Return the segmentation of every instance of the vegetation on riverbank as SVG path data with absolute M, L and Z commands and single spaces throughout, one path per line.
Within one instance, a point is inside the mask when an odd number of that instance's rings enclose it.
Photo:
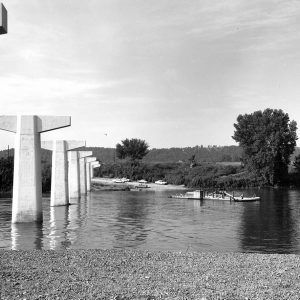
M 14 159 L 13 155 L 8 157 L 4 157 L 0 158 L 0 197 L 4 197 L 11 196 L 13 187 L 13 181 L 14 163 Z M 51 188 L 51 159 L 49 159 L 49 153 L 47 153 L 47 157 L 43 156 L 42 157 L 42 193 L 46 193 L 50 192 Z
M 132 180 L 137 180 L 144 179 L 150 182 L 154 182 L 160 179 L 167 181 L 169 184 L 180 185 L 184 185 L 191 188 L 197 188 L 201 187 L 206 188 L 227 188 L 232 187 L 239 188 L 255 186 L 259 186 L 259 182 L 256 181 L 255 177 L 246 171 L 242 165 L 222 165 L 211 163 L 206 163 L 198 164 L 191 168 L 189 164 L 178 163 L 160 164 L 148 164 L 136 162 L 133 164 L 130 162 L 120 162 L 115 164 L 105 164 L 95 171 L 95 176 L 100 177 L 108 177 L 112 178 L 119 177 L 119 178 L 126 177 Z
M 256 111 L 250 114 L 239 115 L 237 121 L 234 125 L 235 129 L 234 134 L 232 138 L 243 148 L 243 161 L 248 171 L 253 172 L 258 180 L 264 185 L 284 185 L 289 181 L 288 174 L 288 168 L 291 161 L 290 159 L 295 150 L 297 135 L 297 123 L 289 118 L 289 115 L 280 109 L 272 109 L 268 108 L 263 111 Z

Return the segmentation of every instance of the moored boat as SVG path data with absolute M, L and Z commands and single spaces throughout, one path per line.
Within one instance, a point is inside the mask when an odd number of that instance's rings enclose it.
M 156 182 L 155 180 L 155 184 L 163 185 L 167 185 L 167 182 L 162 180 L 157 180 Z
M 200 190 L 196 190 L 191 192 L 187 192 L 184 194 L 178 194 L 172 195 L 169 197 L 174 198 L 185 199 L 206 200 L 216 200 L 225 201 L 244 202 L 248 202 L 259 201 L 261 197 L 254 195 L 251 197 L 244 197 L 243 194 L 239 196 L 234 196 L 234 194 L 230 194 L 225 191 L 221 191 L 210 193 Z

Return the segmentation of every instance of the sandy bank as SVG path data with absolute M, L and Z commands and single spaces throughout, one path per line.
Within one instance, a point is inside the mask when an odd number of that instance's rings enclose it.
M 64 252 L 48 251 L 0 251 L 0 267 L 1 299 L 114 299 L 118 300 L 137 299 L 233 299 L 300 299 L 300 257 L 295 255 L 271 255 L 219 253 L 181 253 L 114 250 L 69 250 Z
M 92 183 L 99 184 L 101 184 L 111 186 L 127 186 L 132 188 L 139 185 L 140 184 L 136 181 L 129 182 L 123 183 L 116 183 L 112 180 L 114 179 L 106 178 L 98 178 L 98 177 L 92 179 Z M 162 191 L 163 190 L 182 190 L 187 188 L 183 185 L 174 185 L 170 184 L 166 185 L 161 185 L 153 183 L 148 183 L 146 184 L 150 187 L 146 190 Z

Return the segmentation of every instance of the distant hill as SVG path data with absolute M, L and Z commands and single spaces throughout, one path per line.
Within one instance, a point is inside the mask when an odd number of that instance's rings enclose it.
M 242 149 L 237 146 L 211 146 L 209 147 L 197 146 L 194 147 L 177 148 L 163 149 L 151 149 L 150 151 L 144 159 L 145 162 L 179 162 L 177 161 L 187 162 L 195 154 L 195 162 L 207 162 L 230 161 L 240 161 L 242 154 Z
M 211 146 L 207 147 L 199 146 L 194 147 L 176 148 L 164 148 L 158 149 L 154 148 L 150 150 L 148 154 L 144 157 L 143 161 L 149 163 L 161 163 L 184 162 L 188 162 L 191 157 L 195 154 L 195 162 L 240 162 L 242 155 L 242 149 L 238 146 Z M 115 148 L 93 147 L 87 147 L 85 148 L 78 148 L 82 150 L 92 151 L 95 157 L 102 162 L 107 163 L 118 161 L 115 154 Z M 51 162 L 51 152 L 42 148 L 42 163 Z M 300 154 L 300 147 L 296 147 L 295 151 L 290 160 L 293 161 L 295 156 Z M 8 151 L 3 149 L 0 153 L 0 158 L 8 156 Z M 9 155 L 12 157 L 14 153 L 14 149 L 9 149 Z

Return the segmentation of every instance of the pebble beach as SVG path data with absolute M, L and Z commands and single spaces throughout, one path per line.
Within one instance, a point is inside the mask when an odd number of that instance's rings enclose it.
M 108 299 L 122 300 L 137 299 L 151 300 L 156 299 L 288 299 L 300 299 L 300 256 L 294 255 L 266 254 L 225 253 L 207 252 L 200 253 L 186 252 L 161 252 L 118 250 L 104 250 L 26 251 L 2 251 L 0 253 L 0 282 L 1 288 L 0 299 Z

